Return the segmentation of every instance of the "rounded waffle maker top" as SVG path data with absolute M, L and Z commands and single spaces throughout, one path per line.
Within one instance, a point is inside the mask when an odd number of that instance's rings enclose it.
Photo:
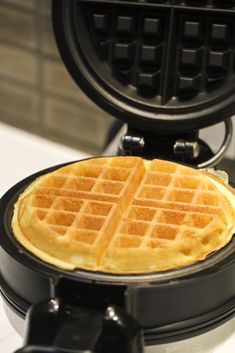
M 107 111 L 137 128 L 165 132 L 183 132 L 208 126 L 232 116 L 234 112 L 235 90 L 235 62 L 234 49 L 235 27 L 235 0 L 206 0 L 202 1 L 162 0 L 150 1 L 78 0 L 54 0 L 53 9 L 55 34 L 62 57 L 70 73 L 80 87 L 87 93 L 90 98 Z

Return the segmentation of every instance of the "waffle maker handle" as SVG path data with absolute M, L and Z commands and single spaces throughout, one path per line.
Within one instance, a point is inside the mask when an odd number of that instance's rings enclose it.
M 29 309 L 26 319 L 26 329 L 25 346 L 14 353 L 85 353 L 143 353 L 143 341 L 140 326 L 137 321 L 123 310 L 115 306 L 109 306 L 103 310 L 98 310 L 87 308 L 83 308 L 64 304 L 60 299 L 56 298 L 48 301 L 44 301 L 34 305 Z

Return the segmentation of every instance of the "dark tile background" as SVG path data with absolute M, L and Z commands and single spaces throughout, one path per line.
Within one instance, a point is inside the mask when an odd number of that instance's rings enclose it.
M 51 0 L 0 0 L 0 120 L 7 123 L 91 153 L 96 154 L 101 153 L 107 141 L 107 137 L 114 120 L 91 102 L 78 88 L 70 77 L 61 60 L 54 40 L 50 16 Z

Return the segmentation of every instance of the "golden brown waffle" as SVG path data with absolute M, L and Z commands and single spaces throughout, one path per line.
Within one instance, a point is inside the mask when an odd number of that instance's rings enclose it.
M 157 160 L 149 162 L 137 157 L 110 157 L 82 161 L 62 168 L 39 178 L 25 190 L 16 204 L 13 220 L 13 227 L 16 238 L 31 252 L 45 261 L 65 269 L 79 268 L 112 273 L 144 273 L 171 269 L 191 264 L 204 259 L 212 252 L 219 249 L 229 242 L 235 229 L 235 215 L 232 191 L 214 178 L 195 170 L 174 163 Z

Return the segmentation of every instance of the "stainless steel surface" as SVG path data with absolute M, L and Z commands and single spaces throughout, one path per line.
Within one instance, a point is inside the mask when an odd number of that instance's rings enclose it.
M 230 353 L 234 352 L 235 342 L 235 318 L 217 328 L 206 333 L 189 339 L 177 342 L 155 346 L 150 346 L 145 348 L 145 353 Z
M 0 352 L 3 353 L 13 353 L 14 351 L 22 346 L 22 339 L 19 334 L 15 331 L 13 327 L 10 323 L 7 317 L 3 307 L 3 303 L 1 297 L 0 300 Z M 15 317 L 13 320 L 17 320 L 19 319 Z M 20 326 L 23 327 L 22 323 L 19 323 Z M 16 316 L 15 313 L 14 316 Z
M 228 119 L 224 121 L 225 127 L 225 135 L 224 140 L 221 147 L 217 153 L 210 159 L 208 161 L 198 164 L 197 167 L 198 169 L 209 168 L 216 166 L 222 159 L 227 151 L 229 147 L 232 140 L 233 134 L 233 124 L 231 118 Z

